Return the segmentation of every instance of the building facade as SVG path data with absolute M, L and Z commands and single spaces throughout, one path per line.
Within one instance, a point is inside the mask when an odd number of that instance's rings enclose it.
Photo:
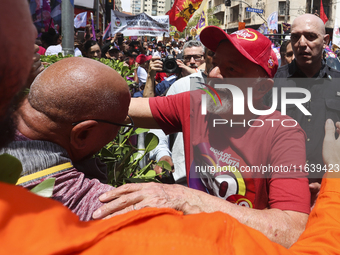
M 156 16 L 165 15 L 167 11 L 171 9 L 171 7 L 173 4 L 174 0 L 130 0 L 131 11 L 134 15 L 145 12 L 146 13 L 151 16 Z
M 225 4 L 225 0 L 208 0 L 208 8 L 212 8 L 215 16 L 220 22 L 220 27 L 229 31 L 237 30 L 238 28 L 239 22 L 244 22 L 246 27 L 251 27 L 257 29 L 262 24 L 267 21 L 267 19 L 271 13 L 278 12 L 278 23 L 280 24 L 284 22 L 291 24 L 296 17 L 305 13 L 320 13 L 320 0 L 296 0 L 292 1 L 280 0 L 230 0 L 231 5 L 227 7 Z M 325 23 L 327 30 L 333 29 L 336 15 L 336 10 L 337 4 L 335 0 L 322 0 L 325 13 L 329 20 Z M 263 11 L 262 13 L 251 12 L 247 11 L 247 7 L 257 9 Z M 288 6 L 287 15 L 286 12 L 286 6 Z
M 122 11 L 122 7 L 121 0 L 115 0 L 115 10 L 120 11 Z

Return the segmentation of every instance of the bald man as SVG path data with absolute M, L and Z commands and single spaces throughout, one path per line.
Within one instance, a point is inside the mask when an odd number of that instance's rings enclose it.
M 324 135 L 324 124 L 327 118 L 331 119 L 335 122 L 340 120 L 340 99 L 339 101 L 340 86 L 337 80 L 340 76 L 340 72 L 328 66 L 322 58 L 323 50 L 329 42 L 329 36 L 325 31 L 325 27 L 323 21 L 317 16 L 313 14 L 305 14 L 296 18 L 293 22 L 291 30 L 291 43 L 295 58 L 290 64 L 279 68 L 275 76 L 275 80 L 274 87 L 278 88 L 279 93 L 282 87 L 298 87 L 306 89 L 311 92 L 311 100 L 303 105 L 312 115 L 306 115 L 293 105 L 287 105 L 287 114 L 296 120 L 304 130 L 307 136 L 306 143 L 306 165 L 310 170 L 310 178 L 317 179 L 322 178 L 322 172 L 314 170 L 324 166 L 322 156 L 322 146 Z M 302 98 L 305 96 L 300 93 L 289 93 L 287 98 Z M 278 110 L 281 110 L 280 96 L 279 95 Z M 293 78 L 306 78 L 296 80 Z M 273 101 L 270 98 L 269 102 Z
M 114 139 L 120 129 L 120 125 L 126 117 L 130 100 L 130 95 L 128 87 L 124 79 L 113 69 L 97 61 L 85 58 L 68 58 L 55 63 L 39 75 L 33 82 L 28 97 L 16 113 L 18 126 L 16 140 L 0 152 L 5 152 L 19 158 L 23 165 L 22 177 L 18 183 L 22 186 L 31 189 L 46 178 L 55 177 L 56 183 L 53 193 L 53 198 L 68 206 L 72 211 L 79 215 L 81 220 L 90 220 L 92 212 L 101 205 L 97 197 L 102 193 L 112 189 L 112 186 L 101 184 L 106 182 L 106 167 L 92 156 L 106 144 Z M 34 173 L 38 173 L 40 177 L 29 177 Z M 48 175 L 41 171 L 49 169 Z

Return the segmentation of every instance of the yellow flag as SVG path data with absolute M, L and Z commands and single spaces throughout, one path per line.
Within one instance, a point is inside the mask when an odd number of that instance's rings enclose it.
M 200 33 L 206 26 L 208 26 L 208 22 L 207 7 L 207 2 L 206 2 L 202 10 L 202 12 L 200 18 L 198 22 L 197 29 L 197 34 L 201 34 Z

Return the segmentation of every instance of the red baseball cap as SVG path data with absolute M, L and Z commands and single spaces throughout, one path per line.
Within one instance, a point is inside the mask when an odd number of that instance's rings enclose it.
M 253 29 L 249 28 L 239 30 L 229 35 L 220 28 L 215 26 L 209 26 L 201 31 L 200 38 L 201 42 L 209 49 L 215 52 L 219 44 L 223 40 L 228 39 L 242 55 L 252 62 L 262 67 L 271 78 L 274 77 L 278 67 L 278 61 L 276 55 L 271 47 L 271 42 L 268 38 L 257 31 Z
M 144 63 L 152 58 L 152 55 L 145 56 L 144 54 L 141 54 L 137 56 L 135 61 L 139 64 L 143 64 Z

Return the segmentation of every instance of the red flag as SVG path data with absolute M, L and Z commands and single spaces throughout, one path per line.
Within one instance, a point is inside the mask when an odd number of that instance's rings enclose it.
M 328 19 L 324 11 L 322 0 L 320 0 L 320 17 L 324 23 L 325 24 L 328 20 Z
M 203 0 L 175 0 L 175 1 L 172 7 L 166 14 L 169 15 L 169 23 L 177 28 L 178 31 L 182 32 L 187 25 L 188 22 L 194 13 L 200 6 Z

